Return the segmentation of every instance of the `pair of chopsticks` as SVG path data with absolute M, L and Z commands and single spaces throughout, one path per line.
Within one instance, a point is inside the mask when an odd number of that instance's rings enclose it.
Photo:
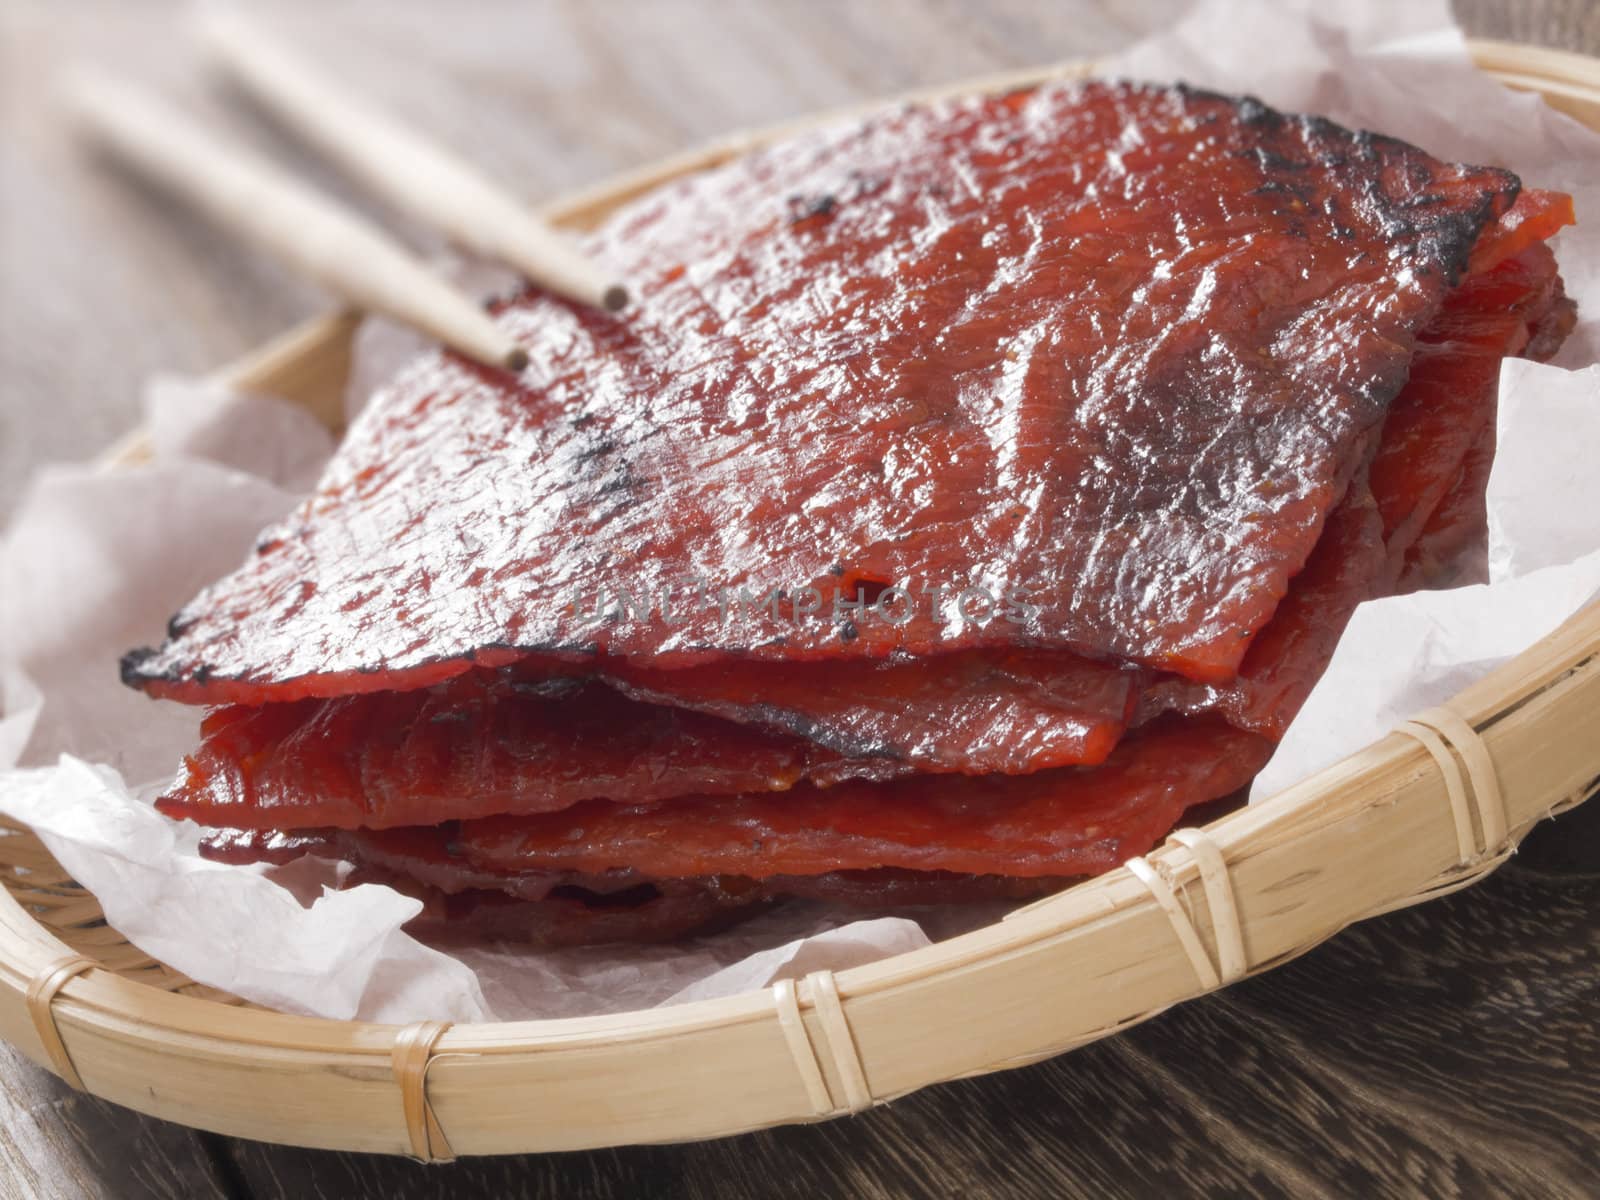
M 258 155 L 223 144 L 164 103 L 102 74 L 72 79 L 69 96 L 85 130 L 115 155 L 360 308 L 384 313 L 437 338 L 478 362 L 516 372 L 528 364 L 528 355 L 480 308 L 377 226 Z M 349 95 L 236 13 L 213 9 L 200 17 L 199 33 L 225 71 L 290 127 L 399 210 L 437 229 L 474 253 L 511 265 L 540 287 L 586 305 L 614 312 L 627 304 L 627 291 L 512 197 L 467 163 Z

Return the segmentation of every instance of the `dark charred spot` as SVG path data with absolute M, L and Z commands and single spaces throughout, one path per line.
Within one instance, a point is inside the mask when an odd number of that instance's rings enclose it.
M 556 699 L 570 696 L 581 690 L 586 685 L 586 680 L 576 676 L 555 676 L 544 678 L 514 677 L 509 682 L 509 687 L 514 693 L 545 699 Z
M 288 619 L 301 611 L 317 592 L 317 583 L 313 580 L 307 579 L 301 581 L 296 590 L 295 596 L 280 614 L 280 619 Z
M 610 454 L 617 450 L 618 442 L 613 438 L 602 438 L 580 449 L 575 456 L 575 461 L 581 463 L 588 462 Z
M 1256 126 L 1276 124 L 1281 118 L 1277 112 L 1253 96 L 1243 96 L 1236 105 L 1239 121 L 1246 125 Z
M 866 172 L 859 169 L 851 169 L 846 176 L 852 184 L 852 199 L 858 199 L 878 194 L 889 186 L 889 177 L 884 174 Z
M 1295 159 L 1262 145 L 1257 145 L 1240 152 L 1243 157 L 1253 158 L 1264 173 L 1277 172 L 1303 172 L 1310 169 L 1310 164 L 1303 160 Z
M 605 480 L 601 482 L 595 493 L 596 498 L 615 497 L 630 493 L 639 486 L 639 480 L 625 467 L 611 473 Z
M 145 664 L 159 653 L 154 648 L 142 647 L 130 651 L 123 655 L 119 663 L 119 672 L 122 683 L 126 686 L 138 688 L 148 679 L 154 677 L 143 669 Z
M 788 198 L 790 213 L 790 225 L 798 227 L 809 222 L 818 223 L 832 215 L 838 206 L 838 197 L 831 192 L 808 196 L 800 194 L 792 195 Z
M 864 737 L 816 720 L 806 714 L 768 704 L 755 703 L 746 710 L 754 723 L 784 730 L 848 758 L 900 761 L 905 758 L 904 749 L 886 741 Z

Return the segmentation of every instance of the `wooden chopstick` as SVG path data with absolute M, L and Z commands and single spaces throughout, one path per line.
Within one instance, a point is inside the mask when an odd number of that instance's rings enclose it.
M 520 202 L 462 159 L 367 105 L 312 68 L 236 10 L 217 6 L 200 11 L 197 30 L 225 70 L 242 86 L 309 141 L 401 211 L 441 231 L 472 252 L 514 266 L 533 283 L 577 302 L 614 312 L 628 303 L 627 288 L 608 276 Z
M 520 372 L 529 357 L 485 312 L 366 220 L 255 154 L 220 143 L 173 109 L 142 92 L 100 74 L 79 74 L 68 82 L 68 97 L 87 131 L 120 158 L 194 203 L 218 222 L 237 231 L 359 307 L 382 312 L 435 336 L 465 355 L 488 365 Z

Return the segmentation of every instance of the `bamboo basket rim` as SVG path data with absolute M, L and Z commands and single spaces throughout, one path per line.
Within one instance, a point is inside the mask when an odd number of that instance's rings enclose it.
M 1172 840 L 1129 867 L 1089 880 L 967 935 L 862 966 L 728 998 L 601 1016 L 420 1028 L 299 1016 L 254 1008 L 188 980 L 120 939 L 27 829 L 0 838 L 0 1036 L 78 1086 L 136 1109 L 227 1134 L 312 1146 L 408 1154 L 424 1158 L 692 1139 L 840 1115 L 943 1080 L 1029 1063 L 1117 1031 L 1183 1000 L 1288 960 L 1356 921 L 1469 885 L 1499 865 L 1536 820 L 1581 802 L 1600 776 L 1600 608 L 1598 603 L 1458 695 L 1447 706 L 1465 721 L 1441 737 L 1395 732 L 1284 792 L 1212 822 L 1190 846 Z M 297 328 L 224 371 L 230 384 L 288 393 L 334 424 L 338 389 L 313 386 L 345 371 L 356 317 L 342 312 Z M 1497 42 L 1469 42 L 1475 61 L 1510 86 L 1541 93 L 1557 106 L 1600 130 L 1600 59 Z M 547 219 L 575 229 L 664 180 L 714 165 L 787 131 L 883 103 L 878 101 L 712 142 L 545 206 Z M 1325 864 L 1306 866 L 1306 845 L 1331 853 L 1356 838 L 1383 845 L 1405 834 L 1411 858 L 1370 879 L 1359 864 L 1331 887 Z M 1093 74 L 1094 63 L 1072 62 L 924 90 L 909 98 L 967 94 Z M 1072 965 L 1104 968 L 1095 988 L 1069 992 L 1054 1012 L 1030 1002 Z M 1504 835 L 1493 839 L 1485 791 L 1504 802 Z M 106 457 L 114 465 L 143 457 L 137 433 Z M 978 996 L 984 975 L 1019 984 Z M 1475 801 L 1480 815 L 1450 816 Z

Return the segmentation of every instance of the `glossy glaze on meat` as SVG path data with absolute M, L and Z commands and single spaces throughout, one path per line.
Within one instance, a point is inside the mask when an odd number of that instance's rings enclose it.
M 1149 847 L 1187 807 L 1237 790 L 1265 764 L 1273 743 L 1220 721 L 1172 718 L 1128 735 L 1102 766 L 1060 769 L 1019 776 L 918 776 L 888 783 L 801 787 L 779 794 L 726 797 L 682 797 L 654 806 L 625 806 L 592 801 L 541 817 L 493 818 L 463 824 L 456 843 L 467 863 L 492 870 L 515 868 L 596 872 L 624 866 L 656 879 L 715 874 L 764 876 L 821 874 L 832 870 L 883 867 L 1025 877 L 1088 874 L 1106 870 Z
M 1205 684 L 1169 675 L 1156 679 L 1142 692 L 1136 724 L 1173 711 L 1193 715 L 1217 712 L 1237 727 L 1279 740 L 1325 670 L 1347 623 L 1358 605 L 1378 592 L 1388 560 L 1380 516 L 1363 470 L 1331 516 L 1311 558 L 1295 579 L 1271 621 L 1255 638 L 1236 678 L 1226 684 Z
M 1553 354 L 1573 321 L 1546 238 L 1573 218 L 1570 197 L 1518 188 L 1505 172 L 1447 165 L 1398 142 L 1189 90 L 1092 84 L 884 114 L 782 144 L 646 196 L 596 234 L 594 249 L 635 282 L 644 300 L 622 322 L 528 294 L 501 309 L 537 363 L 517 384 L 444 356 L 419 362 L 366 410 L 307 506 L 264 535 L 252 560 L 179 613 L 166 646 L 125 660 L 127 682 L 186 702 L 223 702 L 161 808 L 215 826 L 206 853 L 231 862 L 325 853 L 424 901 L 415 929 L 559 945 L 682 937 L 798 896 L 866 906 L 1034 896 L 1148 850 L 1187 810 L 1246 789 L 1320 676 L 1361 600 L 1472 569 L 1493 447 L 1495 380 L 1503 356 Z M 974 616 L 959 590 L 977 584 L 993 603 Z
M 1482 229 L 1513 201 L 1517 181 L 1503 171 L 1447 165 L 1404 143 L 1188 89 L 1096 83 L 904 108 L 794 138 L 658 190 L 612 218 L 591 248 L 634 286 L 640 303 L 617 319 L 525 294 L 500 313 L 535 363 L 518 382 L 440 355 L 414 365 L 363 412 L 311 501 L 264 536 L 250 560 L 178 613 L 165 647 L 127 658 L 130 684 L 193 702 L 247 702 L 417 686 L 528 650 L 594 650 L 659 667 L 744 655 L 778 662 L 987 647 L 1054 647 L 1137 661 L 1213 682 L 1227 681 L 1308 556 L 1355 466 L 1355 450 L 1405 379 L 1415 332 L 1432 318 Z M 918 599 L 903 622 L 833 611 L 832 598 L 904 583 Z M 691 596 L 697 579 L 721 597 L 778 595 L 778 615 L 756 602 L 737 620 Z M 624 614 L 602 602 L 619 589 L 659 601 Z M 981 586 L 1008 617 L 957 596 Z
M 1551 250 L 1537 242 L 1463 280 L 1421 334 L 1410 378 L 1393 403 L 1371 471 L 1372 495 L 1362 477 L 1334 512 L 1314 553 L 1228 685 L 1206 685 L 1167 676 L 1147 685 L 1142 675 L 1059 651 L 966 652 L 916 659 L 769 664 L 734 658 L 678 671 L 615 661 L 526 659 L 498 672 L 482 669 L 422 691 L 220 710 L 206 719 L 203 742 L 162 804 L 169 814 L 252 828 L 316 826 L 381 828 L 498 814 L 551 811 L 588 798 L 642 804 L 679 794 L 782 790 L 803 779 L 888 778 L 912 769 L 1016 773 L 1103 760 L 1121 735 L 1136 699 L 1142 722 L 1163 711 L 1220 712 L 1242 727 L 1279 738 L 1322 671 L 1352 610 L 1367 596 L 1459 573 L 1484 527 L 1482 492 L 1492 458 L 1495 385 L 1502 357 L 1558 342 L 1571 320 Z M 571 696 L 581 674 L 595 674 L 642 701 L 678 706 L 798 735 L 796 742 L 626 699 L 593 686 Z
M 1487 438 L 1492 451 L 1499 371 L 1502 358 L 1527 353 L 1534 331 L 1564 309 L 1556 260 L 1548 245 L 1533 244 L 1491 268 L 1473 274 L 1447 298 L 1444 308 L 1421 335 L 1407 385 L 1396 399 L 1384 427 L 1382 443 L 1370 473 L 1383 521 L 1385 538 L 1394 561 L 1388 580 L 1391 586 L 1407 554 L 1462 473 L 1463 464 L 1474 447 Z
M 600 672 L 614 686 L 639 699 L 688 708 L 796 734 L 848 756 L 886 758 L 923 772 L 1020 773 L 1056 766 L 1103 762 L 1125 730 L 1146 673 L 1059 650 L 962 651 L 921 657 L 773 664 L 732 658 L 685 669 L 654 669 L 621 662 Z
M 804 665 L 777 680 L 758 667 L 734 662 L 677 672 L 529 659 L 504 668 L 479 668 L 429 688 L 216 709 L 203 722 L 201 742 L 159 804 L 167 815 L 248 829 L 389 827 L 497 814 L 549 811 L 592 797 L 643 803 L 676 795 L 786 789 L 804 778 L 824 783 L 854 778 L 890 778 L 913 771 L 1014 772 L 1103 761 L 1127 727 L 1142 675 L 1075 656 L 965 653 L 908 660 Z
M 886 760 L 850 762 L 814 743 L 689 711 L 633 702 L 603 686 L 574 679 L 533 680 L 511 671 L 478 670 L 427 689 L 214 710 L 202 726 L 202 742 L 158 804 L 167 815 L 246 829 L 385 828 L 504 813 L 552 811 L 600 795 L 650 802 L 694 791 L 714 794 L 786 789 L 802 779 L 897 774 L 902 768 Z

